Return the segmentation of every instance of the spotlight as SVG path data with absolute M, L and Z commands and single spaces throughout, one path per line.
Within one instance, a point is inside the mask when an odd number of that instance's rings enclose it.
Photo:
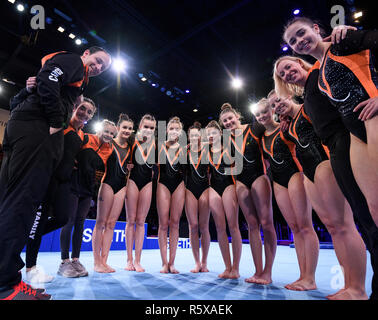
M 22 12 L 26 9 L 25 8 L 23 4 L 18 4 L 16 8 L 17 8 L 18 11 Z
M 99 132 L 102 128 L 102 122 L 100 121 L 96 121 L 98 122 L 95 122 L 93 126 L 95 131 L 95 132 Z
M 151 84 L 153 85 L 151 86 L 156 87 L 156 84 L 154 83 Z
M 357 19 L 362 17 L 363 16 L 363 12 L 361 11 L 354 13 L 354 19 Z
M 252 103 L 249 105 L 249 109 L 251 113 L 253 113 L 253 109 L 257 106 L 257 103 Z
M 193 112 L 198 112 L 198 109 L 193 109 Z
M 242 87 L 243 83 L 241 79 L 237 78 L 233 79 L 232 83 L 232 87 L 236 89 L 238 89 Z
M 143 73 L 139 73 L 138 76 L 139 78 L 143 78 L 144 77 Z
M 165 90 L 164 86 L 163 88 L 162 86 L 160 89 L 161 92 L 164 92 Z
M 15 3 L 15 0 L 9 0 L 7 1 L 13 4 Z
M 141 81 L 145 82 L 146 80 L 147 82 L 147 78 L 143 77 L 142 76 Z
M 293 12 L 294 15 L 298 15 L 300 13 L 300 9 L 295 9 Z
M 169 90 L 167 90 L 166 93 L 169 97 L 171 95 L 171 91 Z
M 189 93 L 190 93 L 190 90 L 187 90 L 184 92 Z
M 285 52 L 289 50 L 287 49 L 289 49 L 287 45 L 286 45 L 282 47 L 282 51 L 284 51 Z
M 57 30 L 62 33 L 66 30 L 62 27 L 60 26 L 59 26 Z
M 119 73 L 122 72 L 124 72 L 126 68 L 126 64 L 124 60 L 120 58 L 115 58 L 113 64 L 112 63 L 113 70 Z
M 70 33 L 69 36 L 69 38 L 74 39 L 76 36 L 74 34 Z

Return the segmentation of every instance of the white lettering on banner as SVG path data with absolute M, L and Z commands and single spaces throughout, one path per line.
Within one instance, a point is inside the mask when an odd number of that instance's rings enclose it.
M 83 236 L 82 240 L 87 243 L 91 241 L 92 239 L 92 229 L 90 228 L 85 228 L 83 232 Z

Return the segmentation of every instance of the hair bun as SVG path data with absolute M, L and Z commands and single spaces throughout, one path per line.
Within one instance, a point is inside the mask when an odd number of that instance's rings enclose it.
M 201 128 L 201 123 L 197 121 L 196 120 L 193 124 L 193 127 L 197 128 Z
M 223 111 L 227 109 L 231 109 L 232 111 L 233 108 L 230 103 L 227 102 L 225 103 L 221 106 L 221 111 Z

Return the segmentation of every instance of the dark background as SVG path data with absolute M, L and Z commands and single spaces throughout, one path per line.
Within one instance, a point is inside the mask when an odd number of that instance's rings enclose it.
M 245 121 L 251 121 L 248 105 L 265 96 L 272 88 L 272 65 L 280 55 L 291 54 L 290 50 L 284 54 L 282 36 L 283 26 L 293 15 L 293 10 L 299 8 L 302 15 L 318 20 L 326 31 L 330 33 L 331 7 L 336 4 L 342 5 L 345 10 L 347 24 L 366 29 L 376 28 L 376 13 L 373 9 L 374 1 L 328 1 L 324 0 L 298 1 L 283 0 L 279 1 L 255 0 L 241 1 L 198 0 L 127 1 L 117 0 L 71 1 L 67 0 L 33 1 L 19 1 L 15 4 L 2 0 L 0 4 L 0 107 L 7 110 L 9 98 L 18 92 L 25 84 L 26 79 L 39 71 L 41 58 L 47 54 L 62 50 L 81 53 L 87 48 L 94 45 L 105 47 L 114 57 L 119 56 L 125 59 L 127 65 L 126 72 L 118 75 L 110 69 L 98 77 L 91 79 L 86 95 L 95 101 L 98 111 L 94 120 L 110 119 L 116 122 L 120 112 L 127 113 L 137 124 L 144 113 L 152 113 L 159 120 L 166 120 L 175 115 L 180 117 L 187 129 L 196 119 L 204 126 L 212 119 L 218 119 L 220 106 L 225 102 L 229 102 L 243 114 Z M 35 3 L 44 6 L 47 21 L 45 29 L 37 31 L 30 28 L 31 15 L 30 10 Z M 149 218 L 149 232 L 155 233 L 154 224 L 157 220 L 154 199 Z M 231 78 L 238 76 L 244 81 L 243 89 L 236 91 L 230 87 Z M 79 46 L 67 36 L 70 32 L 83 39 L 83 44 Z M 353 13 L 362 9 L 364 16 L 357 22 L 353 21 Z M 276 207 L 275 214 L 276 222 L 285 224 Z M 21 13 L 15 9 L 18 3 L 25 4 L 25 11 Z M 58 25 L 65 28 L 64 34 L 57 31 Z M 85 131 L 94 132 L 90 122 Z M 152 82 L 140 81 L 140 74 Z M 166 96 L 167 89 L 171 91 L 174 97 Z M 323 227 L 315 215 L 314 221 Z M 241 213 L 241 228 L 243 229 L 243 219 Z M 194 108 L 198 109 L 197 113 L 192 112 Z M 152 83 L 159 84 L 153 88 Z

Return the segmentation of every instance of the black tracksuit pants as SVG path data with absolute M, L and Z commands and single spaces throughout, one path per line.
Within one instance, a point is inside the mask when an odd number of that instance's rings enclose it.
M 20 256 L 31 230 L 37 209 L 44 200 L 50 181 L 53 172 L 56 168 L 61 158 L 63 151 L 63 130 L 53 135 L 49 135 L 49 126 L 45 120 L 18 120 L 10 119 L 7 125 L 3 142 L 4 156 L 0 176 L 0 252 L 1 256 L 0 263 L 0 290 L 16 284 L 21 280 L 20 270 L 25 266 Z
M 370 213 L 365 197 L 361 191 L 354 177 L 350 162 L 350 133 L 347 131 L 341 131 L 329 138 L 325 143 L 330 151 L 330 162 L 337 182 L 342 192 L 350 205 L 353 212 L 354 218 L 363 239 L 371 256 L 371 263 L 374 274 L 372 281 L 372 294 L 370 299 L 378 299 L 378 229 L 373 220 Z

